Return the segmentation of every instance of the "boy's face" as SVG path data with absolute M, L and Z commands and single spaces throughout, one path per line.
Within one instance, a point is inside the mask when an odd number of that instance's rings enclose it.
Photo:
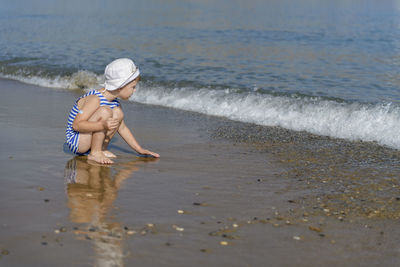
M 132 94 L 136 91 L 136 86 L 138 83 L 140 79 L 137 78 L 120 89 L 119 97 L 122 99 L 126 100 L 130 98 Z

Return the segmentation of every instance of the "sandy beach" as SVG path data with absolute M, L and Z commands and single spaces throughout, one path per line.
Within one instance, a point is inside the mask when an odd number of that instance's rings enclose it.
M 344 141 L 284 130 L 234 122 L 225 119 L 160 107 L 127 102 L 123 103 L 126 121 L 142 146 L 161 154 L 158 160 L 139 157 L 128 149 L 121 138 L 116 137 L 109 149 L 119 156 L 113 166 L 101 166 L 87 162 L 86 157 L 75 157 L 63 150 L 66 116 L 73 102 L 83 92 L 49 89 L 8 80 L 0 80 L 1 97 L 0 104 L 0 164 L 1 168 L 0 189 L 0 266 L 290 266 L 394 266 L 399 264 L 400 245 L 398 222 L 400 211 L 398 151 L 369 143 Z M 287 131 L 287 140 L 274 140 L 276 131 Z

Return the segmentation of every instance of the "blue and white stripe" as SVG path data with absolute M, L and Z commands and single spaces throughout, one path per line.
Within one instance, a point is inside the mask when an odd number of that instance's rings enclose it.
M 66 142 L 72 153 L 78 154 L 80 153 L 77 153 L 79 141 L 79 132 L 73 130 L 72 125 L 75 118 L 80 111 L 77 105 L 78 101 L 83 98 L 90 95 L 97 95 L 100 99 L 100 106 L 108 106 L 112 109 L 115 107 L 121 106 L 118 100 L 116 99 L 110 102 L 98 91 L 97 90 L 93 90 L 78 98 L 75 103 L 69 114 L 67 122 L 66 137 Z

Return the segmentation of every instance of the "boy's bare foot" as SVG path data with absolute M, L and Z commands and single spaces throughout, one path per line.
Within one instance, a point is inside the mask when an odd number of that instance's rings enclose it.
M 106 157 L 102 151 L 98 151 L 100 152 L 92 152 L 88 155 L 88 159 L 96 162 L 102 164 L 111 164 L 114 162 L 107 157 Z
M 105 151 L 102 151 L 105 156 L 109 158 L 116 158 L 117 156 L 113 153 L 107 150 L 103 150 Z

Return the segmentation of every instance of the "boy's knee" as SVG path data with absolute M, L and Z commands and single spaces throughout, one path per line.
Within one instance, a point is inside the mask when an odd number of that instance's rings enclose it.
M 106 120 L 112 117 L 113 116 L 113 112 L 112 112 L 111 108 L 110 108 L 106 106 L 102 106 L 98 108 L 97 113 L 97 115 L 101 118 L 99 119 Z
M 116 107 L 112 109 L 113 117 L 114 118 L 118 119 L 118 120 L 122 121 L 124 117 L 124 114 L 121 108 L 120 107 Z

